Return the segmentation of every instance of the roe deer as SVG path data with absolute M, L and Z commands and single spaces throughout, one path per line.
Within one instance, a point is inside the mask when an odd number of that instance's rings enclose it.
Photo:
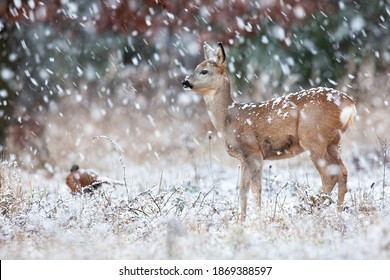
M 220 42 L 215 50 L 205 43 L 204 48 L 205 60 L 197 66 L 192 74 L 186 77 L 182 84 L 184 88 L 202 94 L 205 101 L 211 122 L 224 139 L 228 154 L 241 162 L 241 168 L 239 197 L 240 195 L 241 221 L 246 221 L 247 195 L 250 187 L 256 203 L 257 209 L 261 209 L 261 185 L 263 160 L 272 160 L 288 158 L 309 150 L 311 160 L 321 176 L 322 186 L 321 193 L 329 195 L 338 182 L 338 209 L 343 210 L 344 197 L 347 190 L 347 170 L 340 157 L 339 146 L 341 135 L 352 123 L 356 113 L 355 102 L 350 96 L 334 89 L 321 87 L 301 91 L 260 103 L 248 103 L 242 104 L 234 102 L 231 96 L 229 74 L 228 76 L 225 50 Z

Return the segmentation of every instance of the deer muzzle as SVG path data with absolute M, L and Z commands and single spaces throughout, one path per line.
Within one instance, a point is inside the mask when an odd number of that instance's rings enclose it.
M 193 87 L 193 86 L 188 80 L 184 80 L 182 83 L 183 88 L 186 89 L 192 89 Z

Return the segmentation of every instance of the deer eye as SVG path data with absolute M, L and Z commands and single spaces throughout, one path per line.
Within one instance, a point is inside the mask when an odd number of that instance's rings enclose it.
M 208 73 L 208 71 L 207 70 L 203 70 L 199 73 L 203 75 L 209 74 Z

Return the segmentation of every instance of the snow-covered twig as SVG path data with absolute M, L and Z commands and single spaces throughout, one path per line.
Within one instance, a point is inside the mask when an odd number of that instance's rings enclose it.
M 125 167 L 122 155 L 123 151 L 124 152 L 120 145 L 111 138 L 104 135 L 100 136 L 95 136 L 94 135 L 93 140 L 97 140 L 104 139 L 109 141 L 113 144 L 115 149 L 118 153 L 119 155 L 119 159 L 122 166 L 123 172 L 123 180 L 126 191 L 128 197 L 128 201 L 130 201 L 130 195 L 128 189 L 126 178 L 126 167 Z

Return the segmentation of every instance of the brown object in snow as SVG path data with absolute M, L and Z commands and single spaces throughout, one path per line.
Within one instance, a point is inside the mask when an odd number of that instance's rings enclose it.
M 80 169 L 78 165 L 74 164 L 71 169 L 70 173 L 66 178 L 66 183 L 67 185 L 70 189 L 72 194 L 81 193 L 90 193 L 99 188 L 102 184 L 103 183 L 98 180 L 98 175 L 92 171 Z

